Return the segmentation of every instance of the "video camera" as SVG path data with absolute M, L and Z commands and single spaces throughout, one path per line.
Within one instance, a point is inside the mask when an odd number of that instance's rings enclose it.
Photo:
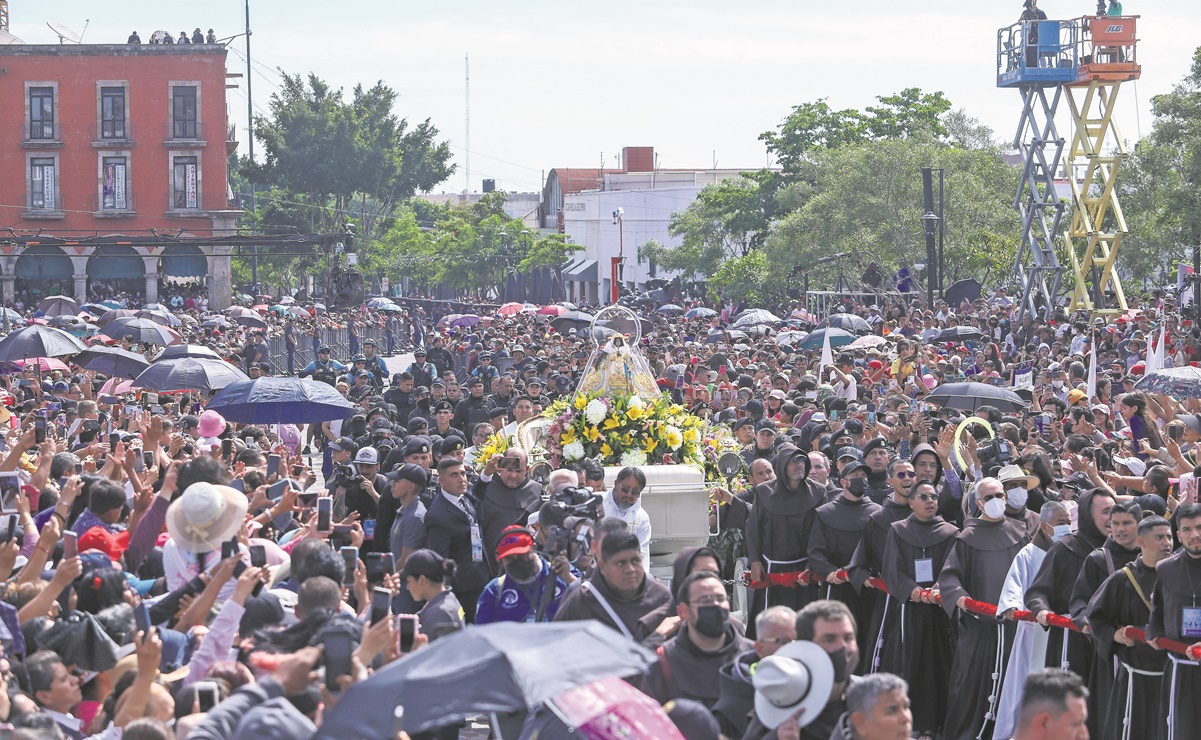
M 567 487 L 552 495 L 551 502 L 556 513 L 566 517 L 570 516 L 583 518 L 595 521 L 603 517 L 603 495 L 584 487 Z
M 980 461 L 981 468 L 985 476 L 995 476 L 998 471 L 1006 465 L 1011 464 L 1015 457 L 1013 448 L 1009 441 L 1001 437 L 997 437 L 977 445 L 977 455 Z

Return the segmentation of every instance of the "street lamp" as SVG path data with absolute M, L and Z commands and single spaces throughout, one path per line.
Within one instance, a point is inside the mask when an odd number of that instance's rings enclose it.
M 617 304 L 619 296 L 619 289 L 624 263 L 624 225 L 623 221 L 624 213 L 624 208 L 619 207 L 612 212 L 613 224 L 619 226 L 619 256 L 611 259 L 611 303 Z
M 938 233 L 938 225 L 941 220 L 937 214 L 928 211 L 921 218 L 926 238 L 927 264 L 927 291 L 928 307 L 932 309 L 934 304 L 934 289 L 936 282 L 941 282 L 941 267 L 936 260 L 935 245 L 935 238 Z

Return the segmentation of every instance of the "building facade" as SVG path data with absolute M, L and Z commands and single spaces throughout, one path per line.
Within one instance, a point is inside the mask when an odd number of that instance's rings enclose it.
M 226 48 L 221 44 L 169 45 L 11 45 L 0 48 L 0 127 L 0 287 L 7 302 L 20 292 L 32 298 L 52 292 L 69 294 L 84 302 L 103 290 L 142 295 L 147 302 L 158 300 L 159 278 L 205 284 L 213 306 L 226 306 L 230 298 L 230 247 L 206 245 L 203 240 L 235 234 L 239 215 L 228 186 L 227 158 L 237 144 L 226 114 Z

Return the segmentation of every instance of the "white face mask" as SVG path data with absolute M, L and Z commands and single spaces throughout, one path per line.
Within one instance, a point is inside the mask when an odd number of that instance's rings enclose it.
M 1060 380 L 1053 380 L 1051 383 L 1054 389 L 1058 390 L 1062 388 L 1064 384 L 1064 382 Z
M 989 500 L 984 504 L 983 509 L 984 515 L 991 519 L 999 519 L 1004 516 L 1005 508 L 1005 500 L 1000 498 L 994 498 Z
M 1025 507 L 1028 499 L 1028 492 L 1023 486 L 1006 490 L 1008 504 L 1012 507 L 1019 509 Z
M 1058 541 L 1067 535 L 1071 533 L 1071 528 L 1070 524 L 1066 524 L 1062 525 L 1058 525 L 1053 528 L 1052 541 Z

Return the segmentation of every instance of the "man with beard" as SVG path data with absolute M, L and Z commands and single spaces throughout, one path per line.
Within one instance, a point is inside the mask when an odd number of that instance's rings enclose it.
M 514 525 L 503 529 L 496 550 L 496 559 L 504 570 L 503 574 L 489 582 L 479 597 L 476 615 L 476 625 L 503 621 L 533 623 L 552 622 L 566 591 L 567 583 L 555 574 L 550 564 L 536 550 L 536 538 L 532 531 L 520 525 Z
M 748 485 L 745 490 L 736 495 L 720 485 L 713 489 L 713 495 L 720 503 L 718 513 L 721 518 L 720 529 L 731 528 L 745 530 L 753 501 L 754 488 L 760 484 L 774 480 L 775 472 L 769 459 L 761 458 L 753 461 L 750 465 L 748 475 Z
M 542 486 L 528 477 L 528 467 L 525 452 L 517 448 L 510 448 L 501 456 L 494 456 L 488 462 L 480 476 L 474 491 L 478 504 L 478 511 L 490 572 L 497 573 L 497 562 L 494 553 L 503 531 L 512 525 L 525 526 L 531 514 L 537 513 L 542 504 Z
M 808 479 L 809 456 L 789 443 L 779 447 L 774 464 L 776 480 L 756 486 L 754 501 L 747 529 L 747 549 L 750 574 L 752 582 L 763 582 L 766 575 L 777 576 L 780 584 L 769 583 L 761 598 L 756 593 L 751 606 L 751 616 L 771 605 L 781 604 L 795 609 L 812 599 L 813 590 L 796 585 L 784 585 L 783 580 L 804 570 L 808 561 L 808 539 L 801 534 L 810 532 L 816 509 L 825 502 L 824 488 Z
M 729 738 L 741 738 L 746 730 L 754 707 L 754 688 L 752 682 L 755 667 L 760 659 L 773 655 L 781 646 L 796 640 L 796 614 L 792 609 L 782 606 L 772 606 L 756 616 L 754 649 L 744 652 L 722 667 L 720 675 L 720 697 L 712 709 L 723 734 Z
M 1120 568 L 1103 582 L 1086 610 L 1091 637 L 1098 653 L 1094 673 L 1103 666 L 1108 668 L 1116 660 L 1120 667 L 1107 695 L 1097 695 L 1095 705 L 1100 715 L 1098 737 L 1113 740 L 1133 738 L 1155 738 L 1161 734 L 1165 721 L 1161 710 L 1161 683 L 1166 661 L 1164 654 L 1141 642 L 1136 642 L 1128 633 L 1129 628 L 1142 629 L 1150 619 L 1151 605 L 1149 595 L 1154 592 L 1157 582 L 1156 565 L 1171 555 L 1173 543 L 1170 523 L 1162 517 L 1151 516 L 1138 523 L 1136 541 L 1141 555 L 1137 559 Z
M 671 596 L 667 588 L 647 575 L 642 562 L 641 545 L 637 536 L 629 532 L 614 531 L 605 535 L 600 546 L 600 555 L 593 574 L 568 593 L 560 605 L 554 621 L 573 621 L 595 619 L 620 632 L 628 639 L 633 639 L 640 619 L 650 612 L 669 601 Z
M 1049 549 L 1037 576 L 1026 593 L 1025 602 L 1027 608 L 1034 613 L 1039 624 L 1047 627 L 1047 616 L 1052 613 L 1064 615 L 1068 613 L 1072 589 L 1088 555 L 1104 544 L 1109 531 L 1109 519 L 1114 503 L 1112 495 L 1099 489 L 1080 496 L 1077 519 L 1079 531 L 1062 539 Z M 1072 670 L 1087 681 L 1091 668 L 1093 649 L 1086 635 L 1054 628 L 1048 636 L 1047 667 L 1059 667 Z
M 1180 504 L 1175 513 L 1181 550 L 1156 565 L 1157 583 L 1151 596 L 1152 608 L 1145 635 L 1153 647 L 1163 650 L 1159 642 L 1162 637 L 1201 646 L 1201 606 L 1197 603 L 1201 592 L 1201 503 Z M 1169 665 L 1165 665 L 1159 715 L 1167 717 L 1167 735 L 1169 739 L 1198 737 L 1201 733 L 1201 703 L 1195 700 L 1201 690 L 1201 668 L 1198 663 L 1168 651 Z
M 490 400 L 484 395 L 485 389 L 484 381 L 478 377 L 473 377 L 468 382 L 469 395 L 458 403 L 452 418 L 452 425 L 457 429 L 467 429 L 478 423 L 488 422 L 491 408 Z
M 841 471 L 842 491 L 837 499 L 818 507 L 808 541 L 809 569 L 827 583 L 824 589 L 826 598 L 841 601 L 849 606 L 861 631 L 867 628 L 875 605 L 875 591 L 870 589 L 859 593 L 849 579 L 846 570 L 856 549 L 864 538 L 870 516 L 882 507 L 866 498 L 870 468 L 864 461 L 853 461 L 844 466 Z M 858 635 L 861 643 L 864 637 L 862 632 Z
M 984 736 L 991 732 L 1005 666 L 1014 632 L 1012 623 L 983 619 L 965 610 L 968 599 L 996 605 L 1012 560 L 1027 541 L 1024 523 L 1005 517 L 1005 492 L 1000 480 L 986 476 L 976 484 L 974 495 L 982 516 L 970 521 L 959 535 L 938 577 L 942 607 L 948 615 L 958 620 L 958 641 L 950 678 L 951 691 L 943 734 L 950 740 L 964 740 Z
M 627 522 L 631 532 L 637 536 L 641 544 L 642 564 L 649 575 L 650 559 L 649 545 L 651 538 L 651 525 L 648 513 L 641 507 L 640 496 L 646 485 L 646 477 L 644 472 L 638 468 L 630 466 L 622 469 L 616 477 L 614 486 L 603 498 L 603 509 L 605 517 L 614 517 Z
M 892 492 L 888 478 L 889 465 L 892 458 L 892 452 L 885 439 L 878 437 L 867 442 L 863 448 L 863 459 L 870 469 L 867 476 L 868 484 L 866 494 L 869 499 L 877 504 L 882 504 Z
M 908 505 L 912 512 L 909 517 L 890 525 L 882 558 L 882 576 L 896 606 L 893 627 L 887 632 L 889 643 L 884 653 L 893 672 L 923 688 L 912 697 L 913 725 L 918 732 L 930 736 L 938 735 L 946 716 L 949 673 L 952 659 L 951 626 L 947 616 L 936 603 L 937 593 L 934 577 L 941 571 L 960 531 L 937 515 L 939 504 L 937 490 L 930 480 L 920 480 L 910 487 Z
M 685 698 L 697 701 L 711 709 L 720 696 L 720 670 L 723 665 L 753 647 L 753 643 L 741 635 L 730 621 L 728 598 L 721 577 L 714 571 L 698 571 L 687 576 L 676 590 L 676 615 L 682 620 L 677 633 L 658 648 L 659 662 L 651 667 L 643 681 L 643 690 L 661 704 L 673 699 Z
M 914 467 L 908 461 L 897 459 L 889 465 L 889 483 L 893 491 L 881 507 L 870 515 L 868 525 L 847 569 L 851 584 L 858 590 L 871 587 L 869 580 L 882 573 L 884 552 L 888 534 L 893 523 L 912 515 L 909 498 L 915 479 Z M 873 673 L 877 671 L 895 672 L 892 662 L 886 659 L 886 635 L 895 635 L 897 609 L 900 603 L 888 594 L 876 596 L 864 642 L 863 663 L 860 667 L 860 673 Z
M 1010 566 L 998 605 L 998 613 L 1008 616 L 1014 610 L 1025 608 L 1025 595 L 1038 573 L 1047 552 L 1053 544 L 1070 533 L 1070 514 L 1064 502 L 1052 501 L 1044 504 L 1040 512 L 1040 526 L 1033 538 L 1017 555 Z M 1015 636 L 1006 669 L 997 711 L 995 737 L 1008 737 L 1016 727 L 1024 682 L 1032 666 L 1044 666 L 1046 658 L 1047 630 L 1032 622 L 1023 621 L 1016 624 Z

